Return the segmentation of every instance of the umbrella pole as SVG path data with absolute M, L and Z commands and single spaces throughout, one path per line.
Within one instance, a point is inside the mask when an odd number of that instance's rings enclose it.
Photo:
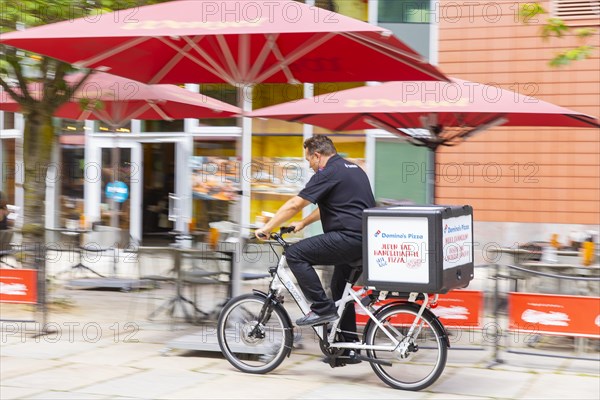
M 426 196 L 428 204 L 435 204 L 435 197 L 436 175 L 436 149 L 430 149 L 428 153 L 429 160 L 429 164 L 432 169 L 432 173 L 427 175 L 427 186 L 426 190 L 427 190 Z
M 114 174 L 113 178 L 115 182 L 119 180 L 120 150 L 117 146 L 116 139 L 111 150 L 111 162 L 113 166 L 114 170 Z M 119 219 L 117 207 L 117 203 L 115 200 L 114 195 L 110 200 L 110 209 L 111 207 L 110 226 L 113 227 L 119 227 Z

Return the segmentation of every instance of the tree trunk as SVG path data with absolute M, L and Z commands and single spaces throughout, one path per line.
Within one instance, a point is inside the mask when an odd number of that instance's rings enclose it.
M 24 198 L 24 207 L 22 211 L 23 219 L 23 254 L 22 263 L 24 268 L 38 269 L 45 260 L 45 205 L 46 183 L 46 172 L 50 164 L 53 147 L 55 143 L 54 131 L 51 116 L 37 110 L 30 110 L 27 114 L 25 122 L 23 142 Z

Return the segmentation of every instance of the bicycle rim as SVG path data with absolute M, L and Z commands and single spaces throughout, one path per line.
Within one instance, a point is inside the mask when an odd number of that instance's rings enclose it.
M 446 363 L 447 355 L 447 347 L 444 337 L 444 333 L 436 323 L 432 322 L 432 317 L 424 313 L 420 319 L 423 323 L 419 333 L 413 339 L 414 346 L 409 350 L 406 358 L 401 358 L 399 352 L 378 351 L 372 350 L 367 351 L 368 357 L 391 363 L 391 366 L 371 363 L 371 366 L 380 379 L 393 388 L 416 391 L 426 388 L 436 381 L 442 373 Z M 399 342 L 405 338 L 418 312 L 419 307 L 414 305 L 406 304 L 396 306 L 383 310 L 375 316 Z M 391 345 L 393 341 L 375 324 L 371 324 L 369 330 L 366 334 L 366 343 L 372 345 Z
M 250 373 L 266 373 L 274 369 L 281 364 L 292 348 L 292 331 L 281 309 L 273 307 L 270 319 L 262 324 L 258 324 L 258 318 L 265 302 L 264 298 L 253 294 L 249 294 L 238 297 L 229 302 L 221 312 L 218 323 L 218 341 L 222 352 L 228 361 L 239 370 Z

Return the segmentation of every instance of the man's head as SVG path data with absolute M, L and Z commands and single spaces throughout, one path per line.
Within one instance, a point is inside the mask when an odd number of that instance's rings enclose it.
M 305 158 L 309 163 L 310 167 L 316 172 L 324 167 L 328 159 L 337 153 L 336 149 L 332 141 L 327 136 L 321 135 L 315 135 L 305 141 L 303 145 L 305 152 Z

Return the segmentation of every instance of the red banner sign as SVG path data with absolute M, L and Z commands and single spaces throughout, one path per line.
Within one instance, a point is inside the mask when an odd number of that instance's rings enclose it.
M 35 304 L 37 301 L 37 270 L 25 269 L 0 269 L 0 302 L 13 303 L 20 303 Z
M 437 315 L 441 322 L 447 327 L 461 327 L 480 328 L 481 314 L 483 307 L 483 294 L 481 291 L 461 290 L 455 290 L 439 296 L 437 306 L 430 310 Z M 368 322 L 368 317 L 359 305 L 355 305 L 357 325 L 364 325 Z M 387 300 L 376 303 L 375 308 L 380 307 L 395 300 Z
M 600 297 L 537 294 L 527 293 L 509 293 L 509 329 L 515 331 L 533 332 L 543 334 L 557 334 L 595 338 L 600 338 Z

